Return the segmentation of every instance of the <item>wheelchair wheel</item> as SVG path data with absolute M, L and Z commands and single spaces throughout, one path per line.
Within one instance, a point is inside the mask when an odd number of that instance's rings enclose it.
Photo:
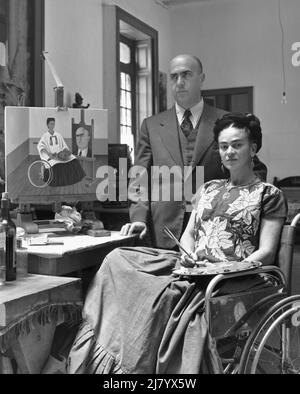
M 276 303 L 266 314 L 260 321 L 250 336 L 244 348 L 240 361 L 239 373 L 246 374 L 300 374 L 300 295 L 296 295 L 284 299 Z
M 52 180 L 53 176 L 53 171 L 50 165 L 47 161 L 43 160 L 36 160 L 28 167 L 28 171 L 27 172 L 28 178 L 32 186 L 39 188 L 43 188 L 49 185 Z
M 240 362 L 243 350 L 251 333 L 257 324 L 271 307 L 285 295 L 281 292 L 277 293 L 271 294 L 257 302 L 232 325 L 229 330 L 226 331 L 224 335 L 225 338 L 218 341 L 217 344 L 217 348 L 223 368 L 223 373 L 228 374 L 239 374 Z

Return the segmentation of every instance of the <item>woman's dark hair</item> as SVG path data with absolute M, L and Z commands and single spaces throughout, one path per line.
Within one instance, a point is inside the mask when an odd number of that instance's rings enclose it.
M 55 121 L 55 118 L 51 117 L 50 117 L 48 118 L 47 119 L 46 123 L 47 125 L 52 121 L 56 122 Z
M 235 127 L 239 129 L 245 129 L 248 135 L 250 141 L 257 145 L 257 153 L 261 147 L 262 143 L 262 135 L 260 123 L 259 119 L 254 115 L 250 113 L 227 113 L 221 118 L 216 120 L 215 125 L 213 130 L 214 134 L 214 138 L 216 142 L 218 142 L 218 138 L 222 130 L 223 130 L 229 127 Z

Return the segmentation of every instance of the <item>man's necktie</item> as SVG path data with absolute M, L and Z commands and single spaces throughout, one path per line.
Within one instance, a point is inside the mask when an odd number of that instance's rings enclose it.
M 50 136 L 50 144 L 52 147 L 53 143 L 53 138 L 55 141 L 56 146 L 58 142 L 57 137 L 58 136 Z
M 82 154 L 82 151 L 80 149 L 78 157 L 79 156 L 83 155 Z
M 192 115 L 190 110 L 188 108 L 184 113 L 184 117 L 182 122 L 181 125 L 181 129 L 187 139 L 189 135 L 193 130 L 193 125 L 191 121 L 190 116 Z

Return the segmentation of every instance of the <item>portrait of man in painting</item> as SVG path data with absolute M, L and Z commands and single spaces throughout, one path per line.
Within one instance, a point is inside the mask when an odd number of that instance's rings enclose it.
M 79 157 L 85 157 L 92 158 L 92 133 L 90 127 L 86 125 L 82 125 L 78 127 L 77 125 L 72 125 L 74 126 L 72 132 L 72 142 L 73 154 Z

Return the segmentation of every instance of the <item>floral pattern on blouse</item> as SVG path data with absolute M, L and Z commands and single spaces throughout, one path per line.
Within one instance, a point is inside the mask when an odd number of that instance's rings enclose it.
M 194 229 L 195 247 L 195 252 L 200 260 L 205 258 L 212 262 L 218 262 L 226 260 L 236 261 L 240 261 L 244 259 L 254 252 L 258 248 L 259 238 L 259 229 L 262 217 L 272 217 L 285 218 L 287 214 L 286 202 L 284 197 L 282 191 L 271 184 L 265 182 L 259 181 L 250 185 L 240 187 L 230 186 L 227 180 L 214 180 L 204 184 L 199 191 L 199 198 L 197 206 Z

